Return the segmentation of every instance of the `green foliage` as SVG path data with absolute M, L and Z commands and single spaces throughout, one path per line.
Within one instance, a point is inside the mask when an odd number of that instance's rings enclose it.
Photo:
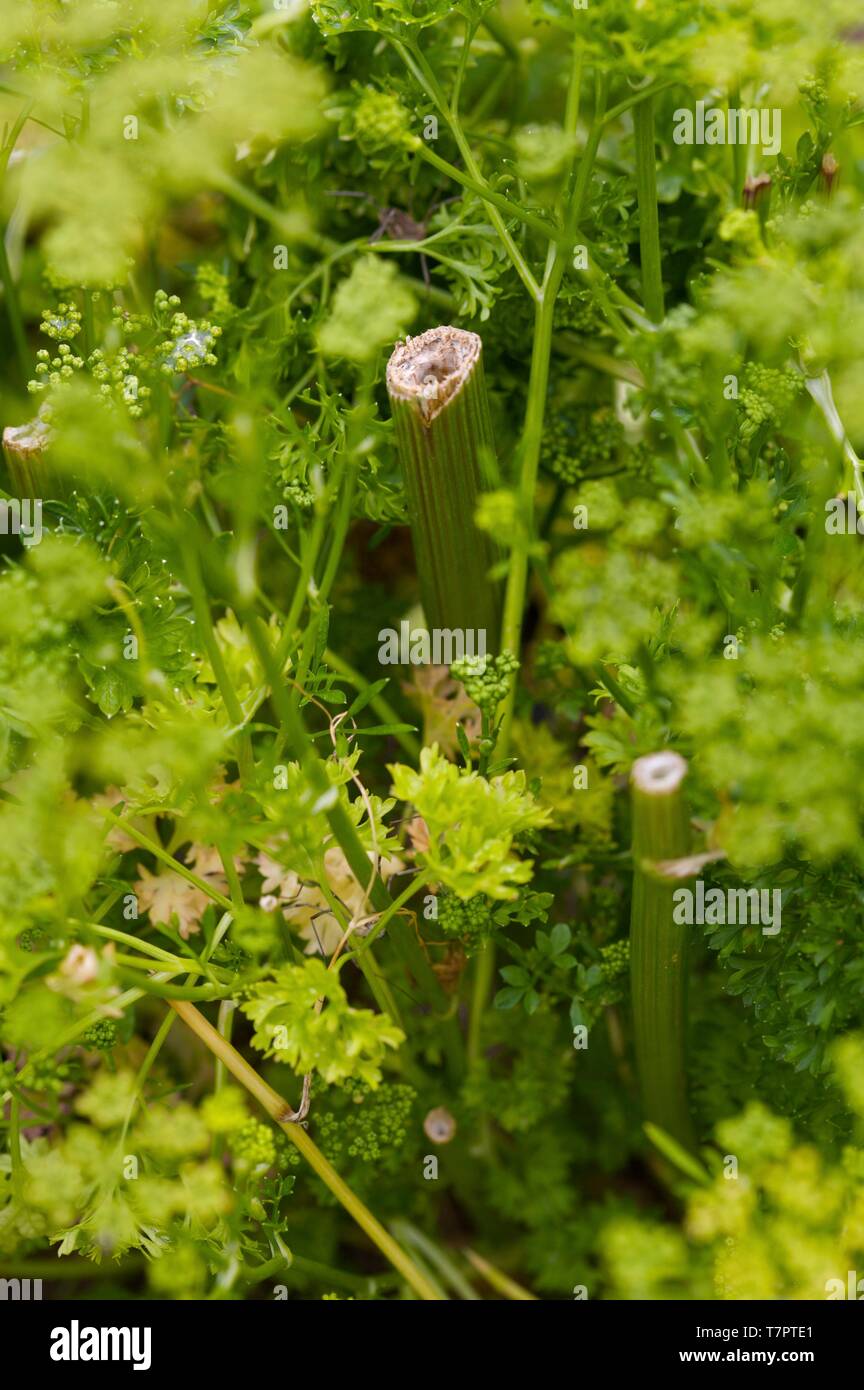
M 484 947 L 488 939 L 509 926 L 526 926 L 537 921 L 545 921 L 552 902 L 552 895 L 525 888 L 512 900 L 500 904 L 484 895 L 479 895 L 463 900 L 451 891 L 439 896 L 437 923 L 448 936 L 458 937 L 469 956 Z
M 601 1248 L 610 1295 L 621 1298 L 660 1298 L 692 1296 L 695 1288 L 701 1296 L 725 1299 L 818 1299 L 847 1297 L 847 1270 L 856 1268 L 864 1242 L 860 1180 L 861 1150 L 848 1145 L 839 1163 L 826 1162 L 814 1146 L 796 1142 L 791 1125 L 758 1102 L 751 1102 L 740 1116 L 721 1122 L 715 1131 L 719 1150 L 714 1159 L 715 1173 L 710 1182 L 690 1192 L 683 1234 L 631 1220 L 613 1222 L 602 1235 Z M 847 1037 L 841 1046 L 841 1076 L 853 1057 L 861 1060 L 861 1038 Z M 860 1113 L 860 1096 L 850 1086 L 849 1097 Z M 658 1250 L 650 1251 L 650 1240 L 658 1241 Z
M 558 590 L 555 605 L 555 616 L 568 631 L 567 651 L 575 663 L 586 666 L 594 661 L 631 661 L 643 647 L 659 635 L 664 614 L 673 608 L 679 592 L 676 570 L 672 564 L 649 553 L 643 553 L 637 558 L 631 548 L 613 542 L 606 551 L 592 543 L 565 552 L 559 562 L 556 575 Z
M 383 151 L 398 149 L 408 152 L 416 150 L 420 144 L 419 137 L 411 131 L 411 114 L 403 104 L 398 94 L 365 87 L 354 92 L 355 99 L 343 116 L 339 131 L 343 138 L 354 138 L 364 155 L 373 157 Z
M 286 1061 L 299 1074 L 317 1072 L 328 1085 L 354 1077 L 374 1088 L 379 1082 L 386 1048 L 397 1048 L 404 1038 L 402 1031 L 369 1010 L 351 1008 L 337 974 L 313 958 L 297 966 L 282 966 L 272 980 L 253 985 L 250 998 L 241 1006 L 254 1025 L 253 1045 L 270 1057 Z M 327 1001 L 324 1009 L 318 1013 L 315 1006 L 319 999 Z
M 482 947 L 491 930 L 492 924 L 492 902 L 483 895 L 478 895 L 463 901 L 453 892 L 440 895 L 437 920 L 445 935 L 459 937 L 469 954 Z
M 554 412 L 545 424 L 542 448 L 543 464 L 553 475 L 564 483 L 573 484 L 585 476 L 614 470 L 610 468 L 617 460 L 623 439 L 623 429 L 610 406 L 591 407 L 582 406 Z
M 799 844 L 809 859 L 822 864 L 845 854 L 858 855 L 857 810 L 859 789 L 854 767 L 856 740 L 852 709 L 861 675 L 859 644 L 840 634 L 784 634 L 774 639 L 760 634 L 744 642 L 737 661 L 714 662 L 701 673 L 698 700 L 693 685 L 678 692 L 681 726 L 688 737 L 698 740 L 707 777 L 719 791 L 734 748 L 735 803 L 730 810 L 724 841 L 735 860 L 749 864 L 770 864 L 780 858 L 786 842 Z M 837 762 L 833 753 L 840 730 L 849 758 Z M 738 696 L 743 684 L 747 691 L 746 705 Z
M 348 279 L 341 284 L 335 294 L 331 313 L 318 330 L 318 343 L 321 351 L 328 355 L 348 358 L 355 361 L 366 361 L 383 345 L 392 343 L 411 322 L 416 311 L 416 303 L 411 293 L 399 284 L 395 265 L 370 257 L 357 261 Z
M 259 1167 L 268 1168 L 275 1162 L 277 1154 L 276 1143 L 272 1127 L 254 1119 L 246 1122 L 243 1127 L 233 1133 L 231 1139 L 231 1151 L 235 1166 L 241 1171 Z
M 323 1110 L 316 1123 L 316 1132 L 325 1153 L 336 1163 L 343 1157 L 359 1160 L 363 1164 L 379 1166 L 404 1146 L 416 1096 L 412 1087 L 402 1084 L 385 1083 L 373 1090 L 362 1082 L 345 1080 L 338 1090 L 327 1092 L 327 1100 L 333 1106 Z
M 529 793 L 524 772 L 507 772 L 488 780 L 471 771 L 461 771 L 444 758 L 437 746 L 422 751 L 419 772 L 403 765 L 390 766 L 395 796 L 411 804 L 428 826 L 429 846 L 421 858 L 431 874 L 464 901 L 481 892 L 495 899 L 515 899 L 518 886 L 531 880 L 531 862 L 519 859 L 513 850 L 516 835 L 544 825 L 548 818 Z
M 566 923 L 557 923 L 550 933 L 536 932 L 534 949 L 519 954 L 524 964 L 503 967 L 500 973 L 507 986 L 496 994 L 495 1007 L 506 1010 L 521 1004 L 529 1015 L 535 1013 L 541 1004 L 541 992 L 547 982 L 554 988 L 557 973 L 567 973 L 576 965 L 575 959 L 567 949 L 570 943 L 571 933 Z
M 744 373 L 745 386 L 740 395 L 740 405 L 743 418 L 740 425 L 740 437 L 745 444 L 749 443 L 761 428 L 776 430 L 782 425 L 792 404 L 801 391 L 803 383 L 800 374 L 788 369 L 784 371 L 765 367 L 757 363 L 748 363 Z

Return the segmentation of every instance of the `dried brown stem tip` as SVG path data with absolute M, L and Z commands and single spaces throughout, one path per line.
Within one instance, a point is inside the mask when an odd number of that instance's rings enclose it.
M 472 332 L 442 325 L 396 345 L 387 366 L 387 387 L 391 398 L 414 403 L 418 409 L 424 422 L 429 424 L 462 388 L 479 359 L 482 346 L 480 337 Z

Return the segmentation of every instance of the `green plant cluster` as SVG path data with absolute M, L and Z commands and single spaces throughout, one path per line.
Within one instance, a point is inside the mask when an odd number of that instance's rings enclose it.
M 336 1163 L 343 1154 L 362 1163 L 378 1165 L 385 1156 L 401 1149 L 405 1143 L 416 1095 L 412 1088 L 404 1084 L 386 1083 L 373 1092 L 364 1083 L 348 1081 L 341 1089 L 342 1104 L 323 1110 L 317 1124 L 317 1132 L 324 1150 Z
M 493 657 L 466 657 L 456 661 L 451 668 L 451 675 L 462 683 L 468 696 L 488 719 L 493 717 L 498 706 L 507 695 L 512 686 L 512 679 L 519 668 L 519 661 L 511 652 L 505 652 Z
M 621 423 L 610 406 L 605 405 L 600 407 L 580 406 L 554 413 L 544 428 L 542 455 L 544 466 L 560 481 L 569 485 L 575 484 L 585 477 L 615 471 L 624 436 Z

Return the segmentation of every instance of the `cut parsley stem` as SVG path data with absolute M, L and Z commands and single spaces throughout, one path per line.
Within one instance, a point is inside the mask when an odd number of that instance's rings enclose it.
M 473 333 L 446 326 L 435 328 L 397 345 L 387 366 L 387 385 L 408 501 L 410 522 L 424 614 L 428 628 L 484 632 L 487 650 L 496 649 L 500 624 L 500 597 L 497 584 L 488 576 L 496 557 L 491 540 L 474 523 L 480 489 L 494 470 L 494 446 L 483 371 L 481 339 Z
M 683 790 L 688 764 L 678 753 L 667 750 L 638 758 L 631 772 L 633 881 L 631 920 L 631 978 L 634 1042 L 644 1120 L 659 1127 L 685 1147 L 693 1148 L 693 1133 L 687 1098 L 685 1048 L 687 927 L 673 921 L 673 894 L 680 881 L 662 874 L 661 862 L 686 857 L 690 847 L 690 828 Z

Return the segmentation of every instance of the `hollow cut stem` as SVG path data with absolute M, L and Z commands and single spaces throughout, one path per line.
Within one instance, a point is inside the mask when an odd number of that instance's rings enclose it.
M 673 921 L 673 895 L 681 880 L 662 877 L 661 862 L 686 857 L 690 847 L 689 822 L 682 788 L 688 763 L 675 752 L 668 750 L 638 758 L 631 773 L 633 867 L 634 871 L 631 922 L 631 981 L 634 1041 L 644 1119 L 660 1127 L 686 1148 L 692 1149 L 694 1140 L 687 1098 L 685 1052 L 687 926 Z
M 484 460 L 494 459 L 494 446 L 483 372 L 481 339 L 474 333 L 444 326 L 397 345 L 387 366 L 387 385 L 408 498 L 410 521 L 425 620 L 430 628 L 484 632 L 487 649 L 496 649 L 500 622 L 500 597 L 488 573 L 496 557 L 489 537 L 476 528 L 474 517 L 484 474 Z

